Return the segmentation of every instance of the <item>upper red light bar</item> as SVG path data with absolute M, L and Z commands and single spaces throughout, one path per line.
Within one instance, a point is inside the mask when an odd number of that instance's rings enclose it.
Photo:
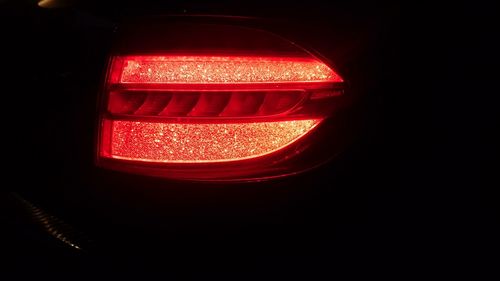
M 342 78 L 328 66 L 315 58 L 305 57 L 263 57 L 241 56 L 124 56 L 115 58 L 109 82 L 116 84 L 127 84 L 131 83 L 148 84 L 229 84 L 282 83 L 300 83 L 321 82 L 334 83 L 343 82 Z

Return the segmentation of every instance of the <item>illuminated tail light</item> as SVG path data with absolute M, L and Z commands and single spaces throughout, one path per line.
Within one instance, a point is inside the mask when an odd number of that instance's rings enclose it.
M 176 55 L 165 53 L 146 55 L 118 55 L 112 57 L 108 72 L 100 121 L 98 164 L 107 168 L 148 175 L 182 179 L 236 180 L 269 177 L 295 173 L 305 169 L 307 164 L 290 165 L 296 156 L 306 152 L 308 136 L 331 114 L 335 97 L 342 94 L 342 79 L 328 64 L 305 52 L 299 56 L 188 55 Z
M 140 121 L 114 120 L 104 124 L 104 129 L 110 132 L 109 139 L 104 139 L 105 144 L 101 156 L 119 159 L 150 162 L 173 163 L 203 163 L 235 161 L 259 157 L 276 151 L 283 148 L 297 140 L 315 127 L 321 119 L 305 119 L 301 120 L 267 122 L 213 123 L 190 124 Z

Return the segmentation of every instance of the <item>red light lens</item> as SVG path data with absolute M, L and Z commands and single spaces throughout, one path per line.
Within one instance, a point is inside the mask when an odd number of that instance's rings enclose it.
M 337 86 L 344 80 L 328 66 L 312 56 L 297 57 L 219 56 L 191 56 L 152 55 L 148 56 L 119 56 L 112 59 L 106 87 L 105 103 L 101 118 L 99 158 L 101 166 L 146 174 L 188 178 L 211 178 L 203 170 L 206 165 L 231 165 L 236 162 L 241 163 L 242 174 L 258 174 L 258 168 L 245 170 L 245 163 L 251 163 L 255 167 L 260 159 L 266 159 L 262 166 L 269 166 L 294 157 L 300 152 L 299 145 L 301 140 L 328 116 L 331 105 L 331 98 L 341 93 Z M 176 174 L 172 171 L 202 167 L 191 173 Z M 271 155 L 276 155 L 274 160 L 268 161 Z M 163 167 L 163 174 L 157 171 Z
M 103 156 L 119 159 L 138 161 L 168 163 L 201 163 L 242 160 L 267 155 L 292 143 L 315 127 L 321 120 L 307 119 L 301 120 L 269 122 L 233 123 L 209 124 L 189 124 L 145 122 L 118 120 L 110 121 L 105 127 L 109 126 L 110 139 L 105 141 L 103 152 Z
M 341 78 L 333 70 L 323 63 L 313 58 L 260 57 L 212 56 L 131 56 L 123 58 L 123 69 L 118 68 L 114 69 L 122 74 L 112 75 L 120 83 L 142 83 L 205 84 L 228 84 L 251 83 L 283 83 L 306 82 L 342 82 Z
M 220 117 L 269 116 L 283 114 L 299 104 L 308 95 L 303 91 L 246 91 L 242 92 L 228 91 L 191 91 L 187 92 L 183 91 L 129 91 L 121 91 L 111 92 L 108 104 L 108 111 L 113 114 L 118 115 L 139 116 L 202 117 Z

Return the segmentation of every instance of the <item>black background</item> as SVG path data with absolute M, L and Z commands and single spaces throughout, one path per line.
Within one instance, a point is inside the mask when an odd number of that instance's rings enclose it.
M 169 2 L 76 2 L 70 7 L 42 11 L 30 2 L 3 1 L 0 7 L 3 63 L 2 93 L 4 114 L 3 131 L 6 171 L 4 176 L 6 191 L 14 191 L 38 202 L 55 214 L 83 228 L 94 226 L 89 232 L 104 237 L 92 237 L 100 249 L 84 253 L 67 248 L 32 224 L 12 195 L 2 196 L 2 237 L 3 273 L 21 278 L 28 275 L 78 278 L 123 277 L 146 278 L 158 274 L 171 279 L 222 277 L 234 279 L 329 279 L 346 276 L 439 277 L 464 274 L 477 279 L 498 267 L 498 123 L 496 41 L 495 18 L 499 15 L 492 2 L 455 2 L 451 4 L 343 1 L 295 3 L 247 2 Z M 112 23 L 136 14 L 185 13 L 245 15 L 289 21 L 295 29 L 289 31 L 324 53 L 333 48 L 343 51 L 336 60 L 357 91 L 363 92 L 354 110 L 360 130 L 352 146 L 342 157 L 312 174 L 280 182 L 271 188 L 262 184 L 239 187 L 215 187 L 215 191 L 181 185 L 169 186 L 163 197 L 153 190 L 109 190 L 97 204 L 94 197 L 70 189 L 71 183 L 80 182 L 87 158 L 76 152 L 61 159 L 52 155 L 65 154 L 67 137 L 83 146 L 93 140 L 93 123 L 78 113 L 80 108 L 93 108 L 96 96 L 64 98 L 66 93 L 78 89 L 82 92 L 96 92 L 102 75 L 98 70 L 106 57 Z M 88 210 L 80 208 L 70 212 L 68 204 L 74 200 L 90 203 L 96 214 L 109 203 L 110 197 L 114 200 L 108 211 L 115 214 L 114 206 L 133 205 L 130 213 L 104 215 L 94 223 Z M 170 223 L 187 228 L 189 233 L 174 234 L 162 240 L 163 233 L 151 233 L 151 225 L 161 224 L 166 217 Z M 120 186 L 128 181 L 114 176 L 84 173 L 81 187 L 96 180 Z M 156 207 L 163 199 L 178 202 L 174 214 L 164 214 L 165 209 Z M 158 180 L 145 180 L 141 185 L 157 186 Z M 184 205 L 200 207 L 178 211 Z M 212 203 L 219 204 L 217 208 L 207 208 Z

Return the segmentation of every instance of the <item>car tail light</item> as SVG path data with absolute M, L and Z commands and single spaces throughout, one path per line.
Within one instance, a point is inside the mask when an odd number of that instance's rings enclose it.
M 307 161 L 300 160 L 298 166 L 293 162 L 303 154 L 307 154 L 308 136 L 330 116 L 334 107 L 336 97 L 342 94 L 343 80 L 329 65 L 311 54 L 302 50 L 291 55 L 273 50 L 273 54 L 244 54 L 239 50 L 221 53 L 206 51 L 202 52 L 173 52 L 163 51 L 139 55 L 131 54 L 118 54 L 111 57 L 101 108 L 98 159 L 98 164 L 104 167 L 128 172 L 179 179 L 202 180 L 234 180 L 257 179 L 295 173 L 308 168 Z

